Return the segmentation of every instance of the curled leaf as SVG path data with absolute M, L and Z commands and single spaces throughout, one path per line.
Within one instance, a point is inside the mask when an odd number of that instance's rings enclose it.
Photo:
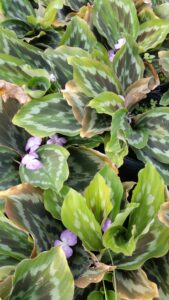
M 5 103 L 10 98 L 16 99 L 20 104 L 23 104 L 29 102 L 30 100 L 29 96 L 26 94 L 25 94 L 24 90 L 20 87 L 16 85 L 6 81 L 2 80 L 0 80 L 0 95 Z

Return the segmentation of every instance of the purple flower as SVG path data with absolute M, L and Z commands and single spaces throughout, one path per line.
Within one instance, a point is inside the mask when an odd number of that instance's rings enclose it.
M 111 225 L 112 222 L 111 221 L 108 217 L 107 220 L 106 218 L 102 225 L 102 230 L 103 232 L 107 231 L 107 230 Z
M 34 151 L 38 149 L 42 141 L 42 138 L 38 137 L 30 137 L 27 142 L 25 148 L 26 151 L 29 151 L 29 153 L 34 153 Z
M 60 236 L 60 240 L 55 240 L 54 245 L 54 246 L 58 246 L 61 245 L 63 251 L 64 251 L 66 258 L 70 258 L 71 257 L 73 253 L 73 249 L 69 246 L 75 246 L 77 243 L 77 236 L 73 233 L 67 229 L 63 231 Z
M 47 144 L 53 144 L 62 146 L 63 145 L 67 142 L 65 138 L 61 137 L 60 138 L 57 134 L 53 134 L 55 135 L 50 136 L 47 142 Z
M 114 49 L 112 49 L 108 51 L 109 59 L 111 62 L 113 61 L 115 54 L 113 50 Z
M 126 40 L 125 38 L 120 38 L 116 44 L 114 46 L 117 51 L 119 49 L 125 44 Z
M 33 170 L 37 170 L 43 167 L 43 164 L 37 159 L 38 157 L 38 155 L 34 152 L 27 154 L 22 158 L 21 164 L 27 168 L 28 169 Z

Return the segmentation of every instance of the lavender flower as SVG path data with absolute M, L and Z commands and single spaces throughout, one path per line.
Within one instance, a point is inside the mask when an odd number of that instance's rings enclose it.
M 50 136 L 47 142 L 47 144 L 53 144 L 62 146 L 67 142 L 65 138 L 61 137 L 60 138 L 57 134 L 53 134 L 55 135 Z
M 114 58 L 115 54 L 113 50 L 113 49 L 109 50 L 108 53 L 110 62 L 112 62 Z
M 37 150 L 42 142 L 42 138 L 38 137 L 30 137 L 27 142 L 25 148 L 26 151 L 29 151 L 29 153 L 34 153 L 35 150 Z
M 22 158 L 21 164 L 27 168 L 28 169 L 33 170 L 37 170 L 43 167 L 43 164 L 37 159 L 38 157 L 38 155 L 34 152 L 27 154 Z
M 116 44 L 114 46 L 117 51 L 119 49 L 125 44 L 126 40 L 125 38 L 120 38 Z
M 107 220 L 106 218 L 102 225 L 102 230 L 103 232 L 107 231 L 109 227 L 110 227 L 112 222 L 111 221 L 108 217 Z
M 69 246 L 75 246 L 77 243 L 77 236 L 73 233 L 67 229 L 63 231 L 60 236 L 60 240 L 55 240 L 54 245 L 54 246 L 58 246 L 61 245 L 63 251 L 64 251 L 66 258 L 70 258 L 71 257 L 73 253 L 73 249 Z

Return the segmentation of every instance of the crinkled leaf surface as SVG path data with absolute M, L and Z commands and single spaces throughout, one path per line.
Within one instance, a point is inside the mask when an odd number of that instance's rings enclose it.
M 22 184 L 7 190 L 7 191 L 0 192 L 0 198 L 5 200 L 6 205 L 5 206 L 5 211 L 9 219 L 20 228 L 31 234 L 37 246 L 38 250 L 44 251 L 49 249 L 54 243 L 55 239 L 59 238 L 60 232 L 64 229 L 60 222 L 52 218 L 51 214 L 46 211 L 44 207 L 43 200 L 42 192 L 40 189 L 32 187 L 30 184 Z
M 74 117 L 72 112 L 65 99 L 64 100 L 60 94 L 51 94 L 36 100 L 33 100 L 23 106 L 17 113 L 13 119 L 13 123 L 18 126 L 23 127 L 30 133 L 35 136 L 45 137 L 54 134 L 55 132 L 70 136 L 78 135 L 80 127 Z
M 86 200 L 81 194 L 72 189 L 71 189 L 66 196 L 62 207 L 61 214 L 63 224 L 70 230 L 75 233 L 89 250 L 97 251 L 101 249 L 102 248 L 101 233 L 101 228 L 94 215 L 87 205 Z
M 51 300 L 62 299 L 68 299 L 72 300 L 74 292 L 74 286 L 73 277 L 68 266 L 66 258 L 64 253 L 60 246 L 47 251 L 40 254 L 35 258 L 31 260 L 23 260 L 18 266 L 14 275 L 13 288 L 10 296 L 11 300 L 15 300 L 19 297 L 23 298 L 26 300 L 30 299 L 31 297 L 35 299 L 47 299 Z
M 45 145 L 40 147 L 37 151 L 37 153 L 43 165 L 40 169 L 36 170 L 32 170 L 28 169 L 24 166 L 20 165 L 20 173 L 21 181 L 30 183 L 35 186 L 41 187 L 43 189 L 49 189 L 49 188 L 56 191 L 60 191 L 63 185 L 64 181 L 68 178 L 69 172 L 67 163 L 67 159 L 69 155 L 68 151 L 63 147 L 62 146 L 54 145 Z
M 93 18 L 93 22 L 99 33 L 105 37 L 110 47 L 114 47 L 114 44 L 127 33 L 135 38 L 137 36 L 138 28 L 139 23 L 138 22 L 137 13 L 133 1 L 129 0 L 94 0 Z

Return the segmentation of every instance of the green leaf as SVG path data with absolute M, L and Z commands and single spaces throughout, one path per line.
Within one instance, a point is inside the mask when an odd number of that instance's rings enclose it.
M 162 96 L 160 100 L 160 105 L 165 106 L 169 106 L 169 92 L 167 92 L 169 91 L 165 92 Z
M 164 73 L 167 78 L 169 77 L 169 51 L 159 51 L 158 53 L 159 59 L 159 63 L 162 68 L 162 69 Z M 161 104 L 161 101 L 160 102 Z
M 138 203 L 140 204 L 138 208 L 136 208 L 130 216 L 129 225 L 130 231 L 134 224 L 136 226 L 137 236 L 138 236 L 143 232 L 146 227 L 157 215 L 159 209 L 161 205 L 164 201 L 164 184 L 163 180 L 153 165 L 154 164 L 148 163 L 143 170 L 139 172 L 138 178 L 138 183 L 133 192 L 133 193 L 131 201 L 133 203 Z M 148 177 L 148 181 L 147 183 L 147 179 Z
M 155 47 L 159 45 L 164 41 L 166 37 L 169 32 L 169 22 L 165 20 L 157 19 L 142 23 L 140 26 L 140 28 L 139 33 L 137 39 L 138 44 L 140 48 L 140 52 L 142 53 L 145 52 L 150 49 L 154 49 Z
M 40 147 L 37 151 L 39 158 L 43 165 L 43 167 L 37 170 L 31 170 L 21 165 L 20 168 L 20 173 L 21 181 L 30 183 L 35 186 L 40 187 L 43 189 L 51 189 L 59 192 L 63 185 L 64 181 L 68 178 L 69 172 L 67 163 L 67 159 L 69 155 L 68 151 L 63 147 L 56 145 L 45 145 Z
M 128 128 L 127 136 L 127 140 L 130 146 L 132 146 L 137 149 L 140 149 L 146 146 L 148 141 L 148 134 L 146 130 L 147 129 L 140 129 L 136 130 L 138 129 L 133 130 L 132 127 L 128 126 L 129 130 Z
M 21 59 L 23 64 L 28 64 L 34 68 L 43 68 L 47 70 L 47 71 L 51 71 L 51 67 L 46 58 L 44 54 L 39 49 L 20 40 L 16 38 L 15 34 L 11 31 L 1 28 L 0 29 L 0 53 L 2 53 L 10 55 L 20 59 L 20 61 Z
M 88 270 L 91 264 L 91 257 L 89 253 L 84 249 L 83 245 L 82 245 L 78 243 L 77 245 L 73 247 L 73 255 L 70 259 L 69 262 L 69 266 L 75 280 L 77 279 L 84 273 Z
M 69 58 L 68 59 L 68 63 L 73 66 L 73 79 L 74 79 L 76 83 L 86 95 L 90 97 L 94 97 L 103 92 L 107 91 L 111 91 L 115 93 L 120 94 L 121 92 L 121 87 L 119 82 L 115 74 L 112 69 L 108 66 L 98 61 L 93 60 L 88 58 L 75 57 L 71 57 Z
M 7 265 L 13 265 L 13 261 L 15 260 L 15 264 L 18 264 L 19 262 L 27 257 L 30 257 L 33 250 L 33 243 L 29 238 L 28 234 L 21 230 L 16 227 L 9 219 L 4 216 L 2 212 L 0 214 L 0 255 L 1 257 L 6 256 L 8 256 L 8 261 Z
M 120 298 L 125 299 L 135 299 L 137 300 L 141 299 L 148 300 L 158 297 L 158 290 L 156 284 L 148 279 L 146 273 L 141 269 L 137 270 L 131 271 L 124 271 L 116 270 L 116 278 L 117 292 Z
M 12 287 L 12 276 L 8 276 L 8 277 L 4 279 L 4 280 L 0 282 L 0 295 L 1 299 L 5 299 L 3 300 L 9 299 L 10 294 Z
M 73 10 L 78 11 L 82 6 L 87 5 L 88 1 L 89 0 L 77 0 L 79 1 L 75 0 L 65 0 L 65 5 L 68 6 Z
M 62 46 L 60 46 L 55 49 L 47 49 L 45 53 L 46 56 L 49 61 L 51 62 L 52 66 L 54 69 L 57 80 L 61 86 L 63 88 L 64 88 L 66 83 L 73 78 L 73 68 L 70 64 L 69 66 L 67 59 L 72 56 L 73 57 L 88 57 L 88 52 L 84 51 L 84 50 L 77 47 L 71 47 L 64 45 Z
M 76 234 L 88 249 L 94 251 L 98 251 L 102 249 L 101 234 L 101 228 L 98 222 L 96 221 L 95 217 L 92 212 L 88 207 L 85 198 L 83 197 L 77 192 L 75 190 L 71 189 L 66 196 L 62 207 L 61 215 L 63 224 L 70 230 Z
M 25 37 L 29 31 L 30 32 L 32 30 L 31 26 L 26 23 L 26 22 L 16 19 L 15 19 L 11 18 L 13 19 L 8 19 L 2 22 L 1 21 L 1 25 L 2 27 L 12 31 L 16 33 L 17 38 L 21 38 L 21 39 Z
M 74 17 L 73 17 L 71 21 L 68 25 L 66 30 L 61 41 L 61 45 L 65 45 L 73 47 L 78 47 L 90 52 L 96 47 L 97 41 L 95 36 L 90 29 L 89 25 L 82 19 L 80 17 L 76 16 Z
M 129 203 L 124 210 L 117 214 L 117 215 L 114 221 L 110 227 L 105 232 L 103 236 L 103 241 L 104 245 L 106 248 L 110 248 L 113 252 L 118 253 L 122 253 L 127 256 L 131 256 L 136 247 L 136 243 L 135 234 L 136 231 L 134 225 L 131 234 L 132 235 L 129 235 L 127 230 L 123 225 L 125 221 L 129 215 L 133 210 L 135 210 L 138 205 L 135 203 Z
M 158 287 L 159 295 L 159 299 L 157 296 L 157 299 L 162 300 L 168 300 L 169 294 L 169 251 L 165 256 L 147 261 L 144 265 L 144 269 L 148 275 L 148 277 L 156 283 Z
M 68 157 L 69 175 L 70 173 L 68 180 L 66 184 L 75 189 L 79 191 L 79 192 L 84 190 L 89 184 L 90 182 L 98 171 L 103 167 L 106 162 L 110 164 L 112 168 L 113 166 L 110 161 L 107 161 L 107 157 L 103 154 L 91 149 L 83 147 L 69 147 L 68 150 L 70 154 L 69 159 Z
M 5 212 L 9 219 L 20 228 L 25 231 L 30 233 L 34 240 L 37 246 L 38 250 L 42 251 L 50 249 L 56 239 L 59 238 L 60 234 L 63 229 L 63 227 L 60 222 L 55 219 L 45 210 L 43 202 L 42 192 L 40 189 L 32 187 L 30 184 L 23 184 L 12 188 L 6 191 L 0 192 L 0 198 L 5 200 Z
M 0 146 L 0 190 L 4 190 L 12 186 L 16 185 L 20 183 L 19 173 L 18 170 L 18 166 L 16 162 L 19 158 L 18 154 L 13 150 L 7 147 L 4 147 Z
M 6 0 L 1 0 L 1 2 L 2 8 L 6 17 L 14 18 L 15 19 L 19 19 L 23 21 L 27 21 L 27 16 L 31 15 L 35 16 L 35 12 L 30 2 L 31 1 L 25 0 L 14 0 L 16 1 L 11 0 L 5 1 Z
M 116 94 L 112 92 L 103 92 L 90 101 L 88 105 L 90 107 L 96 109 L 97 113 L 112 115 L 115 111 L 119 109 L 124 107 L 124 101 L 121 97 Z
M 93 21 L 94 25 L 97 29 L 100 34 L 105 37 L 109 45 L 113 48 L 115 43 L 127 33 L 136 38 L 138 30 L 139 22 L 138 23 L 137 13 L 133 1 L 129 0 L 94 0 L 93 17 Z
M 95 291 L 91 292 L 87 298 L 87 300 L 104 300 L 105 299 L 103 293 L 98 291 Z
M 74 118 L 71 110 L 67 103 L 60 94 L 51 94 L 40 98 L 42 99 L 33 100 L 26 104 L 20 109 L 12 120 L 15 125 L 25 128 L 31 135 L 38 136 L 42 137 L 49 136 L 57 132 L 66 135 L 71 136 L 78 135 L 80 127 Z M 37 114 L 38 111 L 38 116 Z
M 64 2 L 64 0 L 53 0 L 52 2 L 51 0 L 47 7 L 45 11 L 44 16 L 41 23 L 44 28 L 50 27 L 54 21 L 56 16 L 56 14 L 58 10 L 63 8 Z
M 122 86 L 124 91 L 132 84 L 136 81 L 142 78 L 143 78 L 144 69 L 144 65 L 143 61 L 139 55 L 139 50 L 137 45 L 131 36 L 127 35 L 126 38 L 126 42 L 116 54 L 113 60 L 113 66 L 117 76 Z
M 84 195 L 86 199 L 87 206 L 88 206 L 90 210 L 92 210 L 94 215 L 95 215 L 96 220 L 101 224 L 103 220 L 104 219 L 108 216 L 112 209 L 112 204 L 110 199 L 110 195 L 111 191 L 109 187 L 106 183 L 103 177 L 98 173 L 97 173 L 94 178 L 90 183 L 90 184 L 85 190 Z
M 165 3 L 166 1 L 163 0 L 164 3 L 163 4 L 159 5 L 157 5 L 154 7 L 154 11 L 156 14 L 160 19 L 169 20 L 169 3 Z
M 51 300 L 62 299 L 73 299 L 74 287 L 73 277 L 68 266 L 66 258 L 64 253 L 60 246 L 47 251 L 40 254 L 35 258 L 31 260 L 25 260 L 19 264 L 14 275 L 13 284 L 13 288 L 10 297 L 11 300 L 15 300 L 18 299 L 18 295 L 26 300 L 32 297 L 35 299 L 42 299 L 42 298 Z
M 169 228 L 169 201 L 168 201 L 166 202 L 165 202 L 162 204 L 158 213 L 158 217 L 161 223 L 162 223 Z
M 120 208 L 120 206 L 123 194 L 123 186 L 120 179 L 110 167 L 110 166 L 106 164 L 100 171 L 99 173 L 102 175 L 105 180 L 106 184 L 110 187 L 111 193 L 111 201 L 113 205 L 113 209 L 110 215 L 113 221 L 114 219 L 119 212 Z
M 127 110 L 125 109 L 119 109 L 119 110 L 115 112 L 112 116 L 111 131 L 111 135 L 109 140 L 107 139 L 105 147 L 105 151 L 107 155 L 111 160 L 114 163 L 118 166 L 120 166 L 123 164 L 123 160 L 125 156 L 126 156 L 128 152 L 128 148 L 125 135 L 124 133 L 126 128 L 126 114 Z

